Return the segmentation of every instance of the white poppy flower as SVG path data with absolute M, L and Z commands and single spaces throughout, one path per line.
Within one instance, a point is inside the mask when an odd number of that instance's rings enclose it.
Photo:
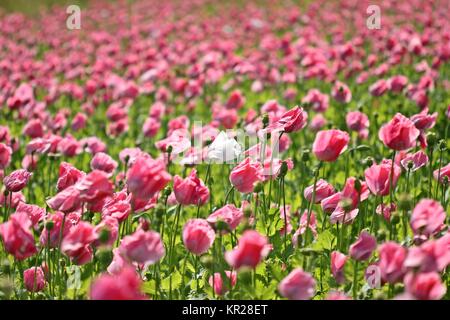
M 207 159 L 212 162 L 221 163 L 228 162 L 237 158 L 241 153 L 241 147 L 237 141 L 233 138 L 229 138 L 225 132 L 221 131 L 215 139 L 208 148 Z

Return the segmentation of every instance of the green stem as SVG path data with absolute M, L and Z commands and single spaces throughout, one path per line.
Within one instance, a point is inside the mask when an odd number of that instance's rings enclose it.
M 357 298 L 358 283 L 357 279 L 358 271 L 358 261 L 356 260 L 354 264 L 353 284 L 353 299 L 356 300 Z
M 322 161 L 320 161 L 317 168 L 316 169 L 314 179 L 313 189 L 312 198 L 308 208 L 307 219 L 305 234 L 305 245 L 307 244 L 307 240 L 309 240 L 309 235 L 308 230 L 309 232 L 309 227 L 312 209 L 313 205 L 315 201 L 316 195 L 316 190 L 317 182 L 319 174 L 320 169 L 322 164 Z

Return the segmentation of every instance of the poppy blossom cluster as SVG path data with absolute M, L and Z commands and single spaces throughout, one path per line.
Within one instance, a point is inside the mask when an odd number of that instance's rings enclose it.
M 135 1 L 91 1 L 84 7 L 82 30 L 67 30 L 65 8 L 44 9 L 35 16 L 0 10 L 0 225 L 1 297 L 16 299 L 244 299 L 337 300 L 381 298 L 390 299 L 449 299 L 450 234 L 448 217 L 450 178 L 448 81 L 450 54 L 450 21 L 439 8 L 448 7 L 448 1 L 381 1 L 382 28 L 370 29 L 366 26 L 367 2 L 351 0 L 309 2 L 300 8 L 289 1 L 226 3 L 206 1 Z

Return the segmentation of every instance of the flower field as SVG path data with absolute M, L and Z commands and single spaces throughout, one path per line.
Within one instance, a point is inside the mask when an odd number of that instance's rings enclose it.
M 5 5 L 0 14 L 0 299 L 29 300 L 91 299 L 96 300 L 255 300 L 362 300 L 383 299 L 432 300 L 449 299 L 450 269 L 449 193 L 450 177 L 450 0 L 430 1 L 281 1 L 145 0 L 82 1 L 81 7 L 64 2 L 51 7 L 36 1 L 34 13 L 22 13 Z

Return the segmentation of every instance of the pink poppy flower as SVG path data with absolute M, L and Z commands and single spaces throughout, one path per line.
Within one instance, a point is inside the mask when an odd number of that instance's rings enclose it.
M 167 152 L 169 146 L 173 147 L 172 148 L 171 154 L 176 155 L 181 153 L 187 150 L 191 145 L 189 134 L 186 130 L 182 129 L 178 129 L 173 131 L 172 131 L 170 135 L 166 138 L 155 143 L 155 146 L 163 152 Z
M 74 185 L 82 179 L 85 175 L 85 173 L 77 169 L 72 165 L 71 164 L 66 162 L 62 162 L 60 165 L 59 171 L 59 175 L 57 183 L 57 191 L 61 191 L 69 187 Z
M 443 229 L 446 216 L 444 209 L 439 202 L 431 199 L 422 199 L 417 204 L 412 213 L 411 218 L 411 228 L 415 234 L 425 235 L 427 237 L 434 235 Z
M 90 165 L 92 170 L 99 170 L 104 172 L 108 174 L 108 176 L 112 176 L 118 165 L 116 161 L 113 159 L 107 154 L 102 152 L 97 152 L 94 156 L 91 161 Z
M 100 246 L 113 246 L 117 239 L 119 235 L 119 221 L 115 218 L 111 216 L 107 216 L 102 219 L 102 221 L 94 228 L 94 232 L 98 238 L 92 244 L 97 247 Z M 108 233 L 108 237 L 106 241 L 99 238 L 104 230 Z
M 232 250 L 225 253 L 225 259 L 229 265 L 236 269 L 243 267 L 255 268 L 268 254 L 272 247 L 268 243 L 267 238 L 261 235 L 256 231 L 252 230 L 246 230 L 242 236 L 239 240 L 237 247 Z
M 366 114 L 363 113 L 358 111 L 353 111 L 355 112 L 351 112 L 347 113 L 346 117 L 346 121 L 347 127 L 351 130 L 359 132 L 359 131 L 366 130 L 369 126 L 369 120 Z
M 7 147 L 4 143 L 0 143 L 0 169 L 2 170 L 6 168 L 7 168 L 10 163 L 12 154 L 12 150 L 8 145 Z
M 171 179 L 171 176 L 165 171 L 165 167 L 163 162 L 146 157 L 141 156 L 135 160 L 135 161 L 128 171 L 127 176 L 127 183 L 128 189 L 135 197 L 142 199 L 149 199 L 164 188 Z
M 203 181 L 197 177 L 197 172 L 194 168 L 188 177 L 184 179 L 177 175 L 174 178 L 174 183 L 173 187 L 174 193 L 178 203 L 185 205 L 202 205 L 206 203 L 209 199 L 209 192 L 208 187 L 204 185 Z
M 146 299 L 145 295 L 140 290 L 142 282 L 135 270 L 131 267 L 125 267 L 118 273 L 114 275 L 104 274 L 97 278 L 91 285 L 89 295 L 92 300 L 142 300 Z
M 422 167 L 426 166 L 429 160 L 427 155 L 422 151 L 419 151 L 413 154 L 407 154 L 400 162 L 402 166 L 405 170 L 411 170 L 412 173 Z M 409 169 L 409 163 L 413 163 L 411 169 Z
M 333 251 L 331 254 L 331 272 L 337 283 L 341 284 L 344 283 L 345 279 L 344 270 L 345 264 L 348 258 L 347 256 L 337 251 Z
M 187 249 L 188 250 L 196 255 L 200 255 L 207 252 L 212 245 L 214 241 L 215 237 L 215 233 L 207 221 L 203 219 L 191 219 L 184 225 L 183 230 L 183 242 Z
M 73 119 L 71 125 L 72 130 L 74 131 L 78 131 L 85 128 L 86 126 L 87 121 L 87 117 L 85 114 L 81 113 L 77 113 Z
M 442 282 L 439 274 L 435 272 L 423 273 L 411 273 L 406 274 L 404 281 L 405 285 L 405 291 L 416 299 L 423 300 L 439 300 L 445 295 L 446 291 L 446 287 Z
M 148 117 L 150 118 L 147 118 L 143 125 L 143 128 L 142 128 L 144 136 L 150 138 L 155 137 L 158 132 L 161 126 L 161 122 L 159 120 L 152 117 Z
M 208 281 L 208 282 L 212 288 L 213 287 L 216 295 L 221 296 L 225 294 L 225 293 L 229 291 L 230 283 L 232 288 L 233 287 L 235 286 L 237 281 L 237 275 L 236 271 L 231 271 L 225 270 L 225 274 L 227 278 L 226 279 L 222 279 L 222 275 L 218 272 L 214 273 L 214 279 L 211 275 Z
M 314 132 L 320 131 L 327 123 L 327 121 L 323 115 L 321 114 L 316 114 L 312 119 L 309 126 Z
M 429 272 L 433 271 L 442 272 L 450 263 L 450 233 L 447 234 L 436 240 L 429 240 L 423 243 L 419 246 L 412 247 L 409 249 L 407 257 L 404 264 L 408 269 L 415 270 L 422 272 Z
M 371 95 L 377 97 L 382 95 L 386 92 L 388 91 L 389 87 L 388 83 L 386 80 L 382 79 L 380 79 L 369 87 L 369 91 Z
M 43 137 L 44 133 L 44 130 L 41 119 L 32 119 L 25 125 L 22 131 L 22 134 L 31 138 L 34 139 L 34 138 Z
M 165 252 L 164 246 L 161 238 L 158 232 L 150 231 L 145 231 L 140 229 L 131 235 L 127 236 L 123 238 L 119 247 L 119 251 L 122 256 L 127 260 L 131 262 L 148 265 L 153 264 L 160 260 L 164 256 Z
M 434 171 L 433 174 L 434 179 L 438 180 L 440 183 L 444 183 L 444 178 L 446 177 L 448 178 L 447 181 L 450 181 L 450 163 L 445 166 L 441 168 Z
M 64 189 L 53 197 L 47 200 L 47 205 L 51 208 L 56 211 L 60 211 L 68 213 L 76 210 L 81 207 L 80 197 L 80 193 L 75 185 Z
M 108 176 L 104 171 L 94 170 L 82 178 L 74 187 L 79 191 L 80 195 L 80 199 L 91 204 L 96 202 L 107 196 L 111 196 L 113 193 L 113 186 L 112 182 L 108 180 Z
M 247 158 L 231 170 L 230 177 L 230 181 L 237 190 L 242 193 L 249 193 L 253 191 L 254 186 L 256 182 L 262 181 L 261 170 L 262 172 L 261 164 L 258 162 L 254 162 L 249 158 Z
M 214 225 L 219 221 L 223 221 L 228 224 L 229 230 L 222 231 L 225 233 L 235 230 L 242 220 L 243 216 L 242 210 L 237 208 L 232 204 L 228 204 L 223 207 L 213 212 L 206 220 L 210 223 Z
M 357 241 L 352 244 L 349 249 L 349 254 L 352 258 L 356 260 L 363 261 L 369 259 L 373 252 L 376 248 L 377 244 L 376 242 L 376 238 L 371 235 L 368 232 L 362 231 Z
M 328 95 L 324 94 L 322 94 L 319 90 L 315 89 L 310 89 L 302 100 L 302 104 L 307 104 L 312 107 L 312 108 L 315 112 L 319 112 L 323 113 L 324 112 L 328 109 L 329 105 L 329 99 Z
M 27 184 L 29 180 L 32 175 L 33 174 L 24 169 L 20 169 L 15 171 L 14 171 L 9 175 L 5 177 L 4 176 L 3 183 L 7 191 L 12 192 L 18 192 L 22 190 Z
M 38 292 L 43 290 L 46 284 L 46 282 L 44 272 L 42 268 L 40 267 L 32 267 L 28 269 L 26 269 L 23 273 L 24 285 L 26 289 L 30 292 Z
M 61 251 L 71 258 L 73 262 L 80 265 L 86 263 L 90 261 L 92 257 L 91 253 L 92 249 L 87 247 L 97 238 L 94 228 L 91 224 L 87 222 L 81 221 L 70 229 L 69 233 L 64 237 L 61 246 Z
M 396 186 L 401 173 L 400 167 L 394 164 L 393 170 L 392 169 L 392 160 L 384 159 L 379 165 L 375 164 L 365 170 L 365 178 L 367 185 L 370 190 L 374 195 L 378 195 L 385 196 L 389 194 L 390 188 L 390 184 L 392 184 L 392 189 Z M 391 180 L 391 170 L 393 174 Z
M 380 245 L 378 249 L 379 253 L 379 258 L 378 267 L 380 268 L 381 274 L 383 280 L 389 283 L 394 283 L 402 281 L 404 275 L 406 271 L 404 264 L 406 259 L 407 251 L 404 247 L 392 241 Z
M 401 114 L 397 113 L 391 121 L 381 127 L 379 131 L 379 139 L 388 147 L 394 150 L 399 151 L 406 150 L 415 146 L 416 141 L 419 136 L 420 132 L 415 126 L 412 121 Z
M 281 295 L 291 300 L 309 300 L 314 296 L 316 283 L 314 279 L 311 274 L 305 272 L 300 268 L 296 268 L 286 277 L 279 283 L 278 289 Z
M 397 206 L 395 203 L 387 204 L 381 203 L 383 204 L 379 204 L 376 208 L 376 212 L 378 215 L 382 215 L 386 221 L 390 221 L 391 216 L 393 212 L 397 211 Z
M 315 193 L 314 199 L 316 204 L 321 202 L 324 199 L 334 194 L 335 190 L 333 186 L 324 180 L 323 179 L 319 179 L 316 184 Z M 314 188 L 314 184 L 304 189 L 304 197 L 305 197 L 307 201 L 311 202 L 312 200 Z
M 397 75 L 388 79 L 388 83 L 389 89 L 393 92 L 398 93 L 402 92 L 408 83 L 408 78 L 402 75 Z
M 20 202 L 17 207 L 16 209 L 16 213 L 26 213 L 28 216 L 30 220 L 33 227 L 37 225 L 39 222 L 43 220 L 46 214 L 46 210 L 36 205 L 27 204 L 22 202 Z
M 316 157 L 321 161 L 332 162 L 336 161 L 340 154 L 342 154 L 346 150 L 349 141 L 349 137 L 348 133 L 343 131 L 333 129 L 331 130 L 327 130 L 319 131 L 316 135 L 313 145 L 312 150 Z
M 16 213 L 11 215 L 9 220 L 0 225 L 0 235 L 3 241 L 3 244 L 6 252 L 13 255 L 15 259 L 22 260 L 32 256 L 37 253 L 33 235 L 30 230 L 31 226 L 31 222 L 26 213 Z
M 332 86 L 331 96 L 337 101 L 341 103 L 348 103 L 350 102 L 352 98 L 352 94 L 350 90 L 347 85 L 341 82 L 337 81 L 336 81 L 333 87 Z
M 105 202 L 101 211 L 102 217 L 104 219 L 109 216 L 115 218 L 120 222 L 122 222 L 127 218 L 131 212 L 131 195 L 127 194 L 126 190 L 116 193 Z
M 297 106 L 283 114 L 280 118 L 272 127 L 272 129 L 280 129 L 288 133 L 298 131 L 302 129 L 306 126 L 308 117 L 307 113 L 300 107 Z

